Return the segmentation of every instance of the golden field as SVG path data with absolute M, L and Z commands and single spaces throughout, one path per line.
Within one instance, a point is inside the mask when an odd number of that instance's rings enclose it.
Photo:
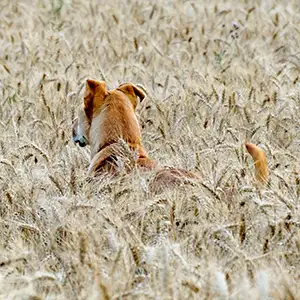
M 0 194 L 0 299 L 296 299 L 300 299 L 300 109 L 300 4 L 297 0 L 267 1 L 170 1 L 114 0 L 110 1 L 48 0 L 0 0 Z M 139 171 L 112 179 L 102 177 L 92 183 L 86 177 L 89 161 L 89 149 L 77 147 L 71 140 L 71 123 L 82 100 L 84 83 L 87 78 L 105 80 L 109 88 L 116 88 L 119 83 L 128 81 L 145 86 L 149 97 L 136 109 L 143 136 L 143 143 L 150 156 L 162 165 L 179 167 L 199 172 L 202 179 L 193 185 L 185 185 L 153 196 L 147 189 L 153 173 Z M 244 145 L 245 140 L 258 144 L 267 153 L 270 177 L 267 187 L 255 184 L 253 162 Z

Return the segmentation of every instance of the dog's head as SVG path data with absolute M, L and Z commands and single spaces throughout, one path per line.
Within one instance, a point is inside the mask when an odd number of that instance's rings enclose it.
M 89 144 L 89 137 L 90 129 L 93 117 L 96 116 L 105 102 L 109 102 L 109 97 L 111 91 L 107 91 L 105 82 L 88 79 L 86 82 L 86 89 L 85 87 L 83 106 L 80 106 L 78 113 L 78 117 L 74 120 L 72 125 L 73 141 L 83 147 Z M 130 101 L 134 111 L 137 105 L 137 97 L 139 97 L 141 102 L 146 97 L 146 93 L 141 89 L 137 87 L 131 83 L 122 83 L 116 90 L 122 92 Z
M 107 91 L 106 87 L 106 83 L 103 81 L 97 81 L 88 79 L 86 82 L 86 87 L 84 97 L 84 109 L 87 117 L 91 122 L 93 118 L 101 108 L 105 102 L 109 103 L 109 95 L 115 91 Z M 137 105 L 137 97 L 139 97 L 141 102 L 146 97 L 146 93 L 142 90 L 131 83 L 123 83 L 115 90 L 123 92 L 132 104 L 134 111 Z

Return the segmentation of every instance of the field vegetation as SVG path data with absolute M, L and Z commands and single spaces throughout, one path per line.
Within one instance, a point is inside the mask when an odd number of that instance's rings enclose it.
M 297 0 L 211 1 L 129 0 L 96 1 L 64 0 L 0 0 L 0 7 L 0 299 L 300 299 L 300 122 L 300 6 Z M 202 179 L 193 185 L 185 185 L 153 195 L 147 186 L 154 173 L 137 171 L 111 179 L 102 177 L 95 181 L 88 181 L 89 149 L 77 147 L 71 140 L 71 123 L 81 102 L 86 78 L 105 80 L 110 89 L 128 81 L 146 87 L 148 98 L 138 106 L 137 113 L 142 130 L 143 143 L 150 156 L 164 166 L 174 166 L 198 172 Z M 267 153 L 270 176 L 268 186 L 255 184 L 253 162 L 244 145 L 245 140 L 257 144 Z

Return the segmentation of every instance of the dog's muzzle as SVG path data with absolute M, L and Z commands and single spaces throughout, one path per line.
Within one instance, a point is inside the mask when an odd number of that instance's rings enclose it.
M 80 137 L 75 136 L 75 137 L 72 138 L 74 143 L 78 143 L 80 147 L 84 147 L 88 144 L 87 140 L 84 136 Z

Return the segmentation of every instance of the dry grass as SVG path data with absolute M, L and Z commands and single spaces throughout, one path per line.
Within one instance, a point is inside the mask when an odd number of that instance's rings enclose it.
M 114 1 L 44 0 L 0 0 L 0 102 L 0 184 L 1 188 L 0 217 L 0 299 L 300 299 L 300 165 L 299 161 L 300 119 L 300 41 L 298 1 L 206 1 L 165 1 L 119 0 Z M 151 156 L 162 164 L 196 170 L 203 176 L 202 184 L 186 188 L 182 187 L 157 196 L 148 194 L 148 180 L 154 174 L 133 174 L 110 180 L 103 178 L 96 182 L 86 181 L 86 174 L 89 161 L 89 151 L 75 146 L 71 141 L 71 121 L 82 98 L 81 89 L 86 78 L 105 79 L 111 88 L 124 81 L 143 84 L 150 96 L 138 110 L 145 147 Z M 254 166 L 243 145 L 245 139 L 260 145 L 267 153 L 270 170 L 270 185 L 263 190 L 253 184 Z

